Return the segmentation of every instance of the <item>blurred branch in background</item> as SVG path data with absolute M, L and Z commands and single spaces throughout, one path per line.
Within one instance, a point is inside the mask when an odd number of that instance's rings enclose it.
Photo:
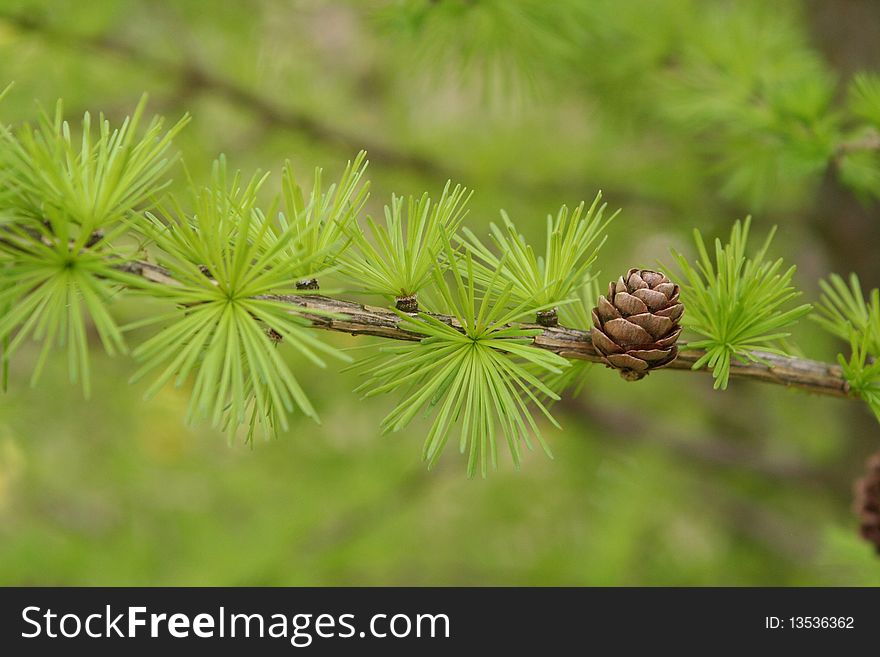
M 145 69 L 160 73 L 175 83 L 175 94 L 157 99 L 156 108 L 180 108 L 188 98 L 202 92 L 224 100 L 250 113 L 259 120 L 260 129 L 279 128 L 296 132 L 348 155 L 365 149 L 374 162 L 429 177 L 446 180 L 462 180 L 467 174 L 433 156 L 399 149 L 363 134 L 352 133 L 297 109 L 283 106 L 255 92 L 190 61 L 173 61 L 109 36 L 79 34 L 58 28 L 36 16 L 0 10 L 0 20 L 24 32 L 78 51 L 89 51 L 116 56 Z M 528 194 L 568 194 L 584 187 L 581 176 L 556 177 L 538 181 L 522 176 L 522 172 L 517 168 L 506 173 L 502 183 L 505 188 Z M 640 204 L 646 201 L 634 187 L 621 185 L 614 188 L 605 187 L 607 193 L 619 203 Z M 672 207 L 655 198 L 650 201 L 653 206 L 671 213 Z
M 668 427 L 650 423 L 644 416 L 605 406 L 580 398 L 566 398 L 559 402 L 569 419 L 588 422 L 592 426 L 599 428 L 612 440 L 619 440 L 627 443 L 656 444 L 691 461 L 710 467 L 747 473 L 753 473 L 773 479 L 787 480 L 811 488 L 841 485 L 841 481 L 829 476 L 827 472 L 797 457 L 765 454 L 759 450 L 741 446 L 733 436 L 709 436 L 703 432 L 698 436 L 686 436 Z
M 367 150 L 373 159 L 389 166 L 408 168 L 423 174 L 450 177 L 448 173 L 436 162 L 421 155 L 399 151 L 373 140 L 367 136 L 351 134 L 307 114 L 291 108 L 283 108 L 247 89 L 189 62 L 175 62 L 161 58 L 130 44 L 105 36 L 80 35 L 59 30 L 37 18 L 0 11 L 0 19 L 19 29 L 76 49 L 88 49 L 121 57 L 137 65 L 152 69 L 176 81 L 181 92 L 189 95 L 200 92 L 207 92 L 218 96 L 251 112 L 267 125 L 298 131 L 312 139 L 325 142 L 347 153 Z

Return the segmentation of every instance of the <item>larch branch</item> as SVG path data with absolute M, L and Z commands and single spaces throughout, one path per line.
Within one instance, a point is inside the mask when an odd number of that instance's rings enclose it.
M 282 295 L 271 297 L 291 305 L 291 312 L 301 314 L 316 328 L 358 335 L 374 336 L 390 339 L 413 341 L 421 339 L 422 335 L 401 328 L 402 317 L 391 309 L 313 294 L 305 295 Z M 742 363 L 735 360 L 731 363 L 731 376 L 762 381 L 823 395 L 839 397 L 853 396 L 839 366 L 819 361 L 780 355 L 762 351 L 751 352 L 760 361 Z M 523 324 L 527 328 L 541 329 L 541 333 L 532 338 L 535 346 L 555 353 L 566 358 L 601 363 L 602 360 L 593 347 L 589 331 L 558 326 L 545 327 L 534 324 Z M 178 284 L 164 268 L 146 262 L 136 261 L 119 266 L 125 271 L 157 284 L 172 285 Z M 693 371 L 692 366 L 706 353 L 701 350 L 690 350 L 680 343 L 680 354 L 665 369 Z M 436 318 L 452 326 L 457 326 L 457 322 L 453 317 L 431 314 Z M 317 315 L 307 311 L 318 311 L 325 314 Z M 709 372 L 705 368 L 696 371 Z

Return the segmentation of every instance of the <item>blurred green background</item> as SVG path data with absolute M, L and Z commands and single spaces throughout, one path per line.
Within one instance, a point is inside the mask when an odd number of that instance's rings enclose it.
M 0 2 L 0 85 L 16 81 L 0 108 L 7 124 L 27 120 L 62 97 L 69 117 L 92 109 L 119 120 L 148 91 L 151 110 L 175 119 L 188 110 L 195 119 L 176 142 L 194 179 L 206 178 L 211 159 L 224 152 L 236 168 L 278 171 L 288 157 L 306 181 L 317 164 L 335 176 L 360 147 L 369 149 L 373 215 L 396 193 L 439 192 L 448 177 L 475 189 L 468 223 L 482 233 L 503 207 L 531 238 L 541 240 L 545 215 L 603 192 L 610 206 L 623 208 L 600 259 L 603 281 L 633 267 L 670 263 L 669 248 L 691 253 L 690 230 L 724 236 L 733 220 L 751 213 L 758 236 L 779 225 L 775 251 L 799 267 L 796 281 L 811 302 L 827 273 L 857 271 L 866 288 L 880 285 L 880 219 L 868 177 L 832 156 L 843 125 L 837 109 L 854 71 L 880 71 L 880 4 L 871 0 L 776 2 L 459 0 L 206 2 L 145 0 L 42 2 Z M 596 366 L 587 373 L 583 391 L 554 409 L 564 431 L 544 427 L 556 460 L 532 453 L 519 473 L 506 462 L 486 480 L 467 480 L 464 461 L 452 448 L 429 474 L 419 459 L 427 423 L 415 423 L 404 433 L 381 437 L 377 426 L 394 399 L 358 399 L 356 374 L 298 369 L 324 422 L 319 426 L 299 417 L 278 441 L 231 445 L 212 429 L 183 425 L 187 391 L 170 388 L 144 402 L 142 385 L 125 385 L 133 366 L 125 357 L 109 360 L 95 344 L 93 398 L 85 402 L 58 357 L 34 390 L 27 385 L 36 350 L 13 362 L 10 390 L 0 398 L 0 583 L 24 585 L 813 585 L 880 585 L 880 562 L 857 535 L 850 509 L 851 484 L 880 437 L 880 428 L 862 405 L 738 380 L 719 393 L 706 375 L 662 371 L 634 385 Z M 796 344 L 809 357 L 832 360 L 840 347 L 810 321 L 796 327 Z M 150 310 L 141 301 L 122 300 L 117 315 L 128 320 Z M 344 347 L 366 342 L 335 335 L 327 338 Z

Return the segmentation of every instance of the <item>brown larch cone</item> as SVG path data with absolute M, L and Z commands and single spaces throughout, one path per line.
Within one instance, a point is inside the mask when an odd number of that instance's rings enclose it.
M 863 538 L 874 545 L 880 555 L 880 453 L 876 453 L 867 462 L 867 472 L 865 476 L 855 482 L 855 490 L 854 509 L 859 519 L 860 533 Z
M 660 272 L 633 268 L 615 282 L 610 282 L 608 296 L 600 296 L 592 314 L 594 326 L 591 331 L 592 343 L 596 351 L 609 366 L 620 370 L 621 375 L 628 380 L 637 380 L 645 376 L 649 370 L 661 367 L 673 361 L 677 355 L 676 342 L 681 331 L 678 321 L 685 308 L 679 300 L 680 288 Z

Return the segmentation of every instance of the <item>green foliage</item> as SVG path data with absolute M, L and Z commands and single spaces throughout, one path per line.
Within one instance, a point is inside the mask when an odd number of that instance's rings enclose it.
M 849 105 L 853 114 L 873 124 L 876 128 L 880 128 L 880 75 L 873 73 L 862 73 L 856 75 L 851 82 L 849 90 Z
M 691 349 L 705 349 L 707 353 L 694 364 L 694 370 L 706 366 L 712 370 L 716 388 L 726 389 L 729 379 L 731 360 L 735 358 L 742 362 L 762 360 L 752 350 L 784 353 L 775 344 L 789 335 L 784 329 L 809 312 L 811 307 L 808 303 L 788 310 L 781 310 L 786 303 L 801 294 L 790 284 L 796 267 L 781 271 L 783 260 L 766 261 L 766 255 L 776 229 L 771 231 L 760 250 L 751 258 L 745 256 L 751 220 L 749 216 L 744 223 L 735 222 L 729 242 L 724 245 L 716 237 L 714 265 L 698 230 L 693 231 L 699 259 L 694 267 L 683 254 L 672 252 L 688 283 L 682 284 L 682 300 L 687 308 L 682 324 L 705 338 L 685 345 Z
M 189 122 L 186 116 L 163 135 L 163 119 L 153 118 L 140 137 L 139 129 L 146 102 L 145 95 L 130 118 L 126 118 L 118 128 L 111 129 L 109 122 L 100 114 L 97 136 L 93 133 L 91 117 L 87 111 L 82 120 L 80 140 L 76 140 L 67 121 L 63 117 L 62 101 L 58 101 L 54 116 L 43 113 L 36 128 L 26 124 L 14 132 L 4 127 L 0 133 L 0 163 L 11 171 L 10 180 L 12 188 L 5 210 L 15 216 L 40 222 L 49 221 L 57 235 L 59 227 L 54 222 L 66 224 L 69 234 L 75 224 L 80 233 L 71 235 L 79 249 L 94 230 L 108 228 L 130 217 L 133 210 L 153 197 L 167 184 L 165 177 L 174 159 L 167 154 L 172 138 Z
M 843 153 L 838 161 L 841 181 L 856 193 L 865 202 L 869 202 L 873 199 L 880 199 L 880 151 L 876 150 L 865 149 Z
M 126 350 L 122 335 L 107 307 L 119 284 L 135 280 L 117 269 L 128 255 L 117 245 L 135 218 L 135 208 L 157 194 L 165 184 L 164 177 L 174 159 L 166 155 L 173 136 L 188 122 L 186 117 L 163 135 L 161 119 L 153 119 L 142 135 L 138 135 L 146 98 L 142 98 L 133 115 L 113 130 L 102 115 L 96 137 L 88 113 L 84 115 L 78 142 L 63 114 L 60 100 L 53 118 L 44 113 L 36 129 L 27 124 L 14 131 L 0 125 L 0 165 L 3 171 L 5 193 L 0 196 L 3 236 L 0 240 L 0 308 L 6 309 L 0 320 L 0 343 L 4 344 L 2 360 L 5 373 L 10 358 L 29 337 L 43 343 L 31 382 L 36 383 L 53 347 L 66 348 L 70 380 L 81 382 L 86 397 L 90 391 L 88 344 L 88 327 L 93 325 L 108 354 Z
M 845 358 L 843 354 L 838 355 L 844 376 L 853 391 L 866 402 L 880 420 L 880 290 L 872 289 L 868 302 L 864 297 L 859 279 L 854 273 L 849 276 L 849 285 L 838 274 L 832 274 L 827 281 L 819 282 L 823 293 L 815 320 L 831 333 L 849 343 L 851 350 L 850 359 Z
M 539 80 L 555 74 L 563 63 L 571 63 L 575 56 L 582 25 L 583 5 L 577 0 L 557 0 L 550 4 L 542 0 L 482 0 L 476 3 L 469 0 L 444 0 L 440 3 L 420 0 L 403 0 L 394 2 L 379 14 L 381 24 L 406 53 L 408 59 L 420 65 L 422 71 L 426 67 L 449 69 L 468 79 L 476 79 L 482 82 L 486 91 L 513 92 L 534 89 Z
M 18 85 L 2 102 L 4 119 L 15 126 L 33 117 L 33 97 L 53 112 L 57 95 L 68 108 L 102 108 L 117 127 L 128 99 L 150 88 L 168 117 L 198 109 L 197 123 L 174 140 L 201 181 L 205 158 L 222 151 L 246 169 L 292 158 L 307 205 L 314 163 L 333 163 L 334 173 L 370 139 L 374 192 L 441 190 L 449 175 L 478 190 L 466 222 L 480 238 L 500 203 L 539 253 L 545 209 L 601 185 L 610 204 L 625 205 L 630 220 L 617 222 L 596 266 L 616 272 L 653 259 L 693 227 L 726 241 L 725 217 L 760 212 L 761 226 L 779 224 L 787 242 L 773 245 L 805 263 L 851 262 L 869 288 L 877 286 L 868 233 L 839 234 L 841 218 L 859 219 L 840 184 L 864 193 L 867 219 L 876 214 L 877 152 L 844 150 L 878 129 L 841 98 L 849 71 L 870 61 L 870 20 L 877 3 L 862 2 L 862 12 L 835 12 L 830 3 L 795 0 L 498 0 L 354 0 L 337 3 L 213 3 L 163 3 L 135 0 L 66 3 L 27 0 L 4 3 L 0 25 L 4 76 Z M 863 585 L 880 581 L 874 552 L 855 535 L 847 486 L 815 486 L 829 474 L 858 474 L 872 435 L 850 403 L 750 385 L 700 404 L 702 376 L 658 372 L 635 385 L 595 366 L 583 399 L 548 407 L 566 430 L 547 435 L 557 461 L 524 458 L 523 472 L 475 484 L 460 476 L 457 458 L 443 458 L 429 475 L 412 462 L 412 438 L 423 438 L 429 425 L 416 420 L 392 439 L 373 439 L 389 398 L 360 402 L 341 391 L 361 384 L 356 374 L 312 369 L 285 339 L 278 347 L 325 423 L 317 430 L 303 413 L 292 413 L 289 433 L 252 451 L 242 444 L 219 450 L 209 425 L 187 430 L 179 422 L 192 386 L 167 387 L 146 403 L 123 384 L 132 364 L 105 354 L 87 317 L 92 388 L 88 404 L 68 382 L 65 351 L 50 353 L 36 390 L 25 385 L 42 345 L 27 338 L 13 355 L 9 394 L 0 396 L 0 582 L 11 584 L 401 584 Z M 164 307 L 101 280 L 113 297 L 112 314 L 121 325 Z M 495 93 L 489 106 L 475 87 L 498 88 L 535 78 L 542 93 L 521 97 Z M 797 339 L 809 355 L 825 353 L 827 338 L 810 325 L 797 327 Z M 824 127 L 836 121 L 843 132 L 821 174 L 812 153 L 826 152 Z M 838 528 L 847 548 L 828 556 L 819 549 L 829 526 Z M 584 328 L 576 302 L 558 307 L 562 324 Z M 304 264 L 305 271 L 333 267 L 349 239 L 343 234 L 322 265 Z M 821 43 L 842 34 L 846 42 L 829 61 Z M 375 30 L 378 5 L 387 24 L 399 19 L 400 30 Z M 429 285 L 420 296 L 431 310 L 443 310 Z M 191 214 L 183 179 L 170 187 Z M 560 375 L 543 372 L 541 382 L 578 374 L 576 361 Z M 335 274 L 321 277 L 322 286 L 349 285 Z M 6 166 L 0 166 L 0 197 L 9 191 Z M 365 339 L 333 334 L 332 343 L 355 344 Z M 826 105 L 821 94 L 830 79 L 836 91 Z M 488 24 L 505 11 L 522 20 Z M 128 237 L 113 243 L 124 258 Z
M 851 274 L 848 285 L 840 275 L 832 274 L 829 279 L 820 281 L 822 296 L 814 319 L 831 333 L 846 341 L 851 341 L 856 335 L 860 343 L 863 337 L 865 347 L 870 354 L 880 356 L 880 289 L 871 290 L 869 302 L 865 300 L 858 276 Z
M 696 10 L 700 19 L 682 46 L 679 63 L 666 74 L 668 102 L 658 104 L 669 120 L 692 131 L 696 127 L 724 179 L 724 192 L 731 197 L 747 199 L 752 206 L 774 202 L 774 196 L 801 197 L 805 184 L 811 184 L 827 165 L 838 138 L 837 118 L 830 110 L 835 81 L 817 55 L 808 47 L 801 29 L 789 8 L 780 3 L 749 2 L 736 5 L 707 3 Z
M 383 226 L 367 216 L 369 234 L 358 224 L 351 233 L 357 252 L 346 257 L 343 271 L 366 291 L 394 298 L 414 296 L 432 280 L 435 269 L 443 269 L 451 265 L 444 253 L 444 246 L 457 231 L 467 212 L 465 207 L 471 195 L 458 184 L 453 189 L 448 181 L 438 201 L 434 203 L 426 193 L 417 199 L 411 195 L 406 201 L 403 197 L 392 196 L 391 206 L 385 206 Z
M 576 290 L 574 300 L 559 307 L 559 318 L 561 325 L 582 330 L 588 330 L 592 325 L 591 311 L 595 308 L 600 292 L 596 274 Z M 585 360 L 570 360 L 570 366 L 557 373 L 536 372 L 547 386 L 559 395 L 566 393 L 573 397 L 580 395 L 586 383 L 586 375 L 592 369 L 593 363 Z
M 863 73 L 855 76 L 850 84 L 848 98 L 850 111 L 856 118 L 866 121 L 868 125 L 857 125 L 848 141 L 841 144 L 837 160 L 842 181 L 866 200 L 871 198 L 880 199 L 880 131 L 880 77 L 876 74 Z
M 193 375 L 189 420 L 205 417 L 234 433 L 240 425 L 247 424 L 249 440 L 259 424 L 267 435 L 287 426 L 286 414 L 297 406 L 309 417 L 317 418 L 316 412 L 279 350 L 279 341 L 321 368 L 325 365 L 320 353 L 342 358 L 341 354 L 316 338 L 306 317 L 291 314 L 289 306 L 274 296 L 295 291 L 296 275 L 320 275 L 326 251 L 306 252 L 302 244 L 315 244 L 297 223 L 278 228 L 256 207 L 256 196 L 266 177 L 253 176 L 244 187 L 238 174 L 228 178 L 223 158 L 214 165 L 210 185 L 195 192 L 192 214 L 176 203 L 162 212 L 168 223 L 151 214 L 145 231 L 160 250 L 159 262 L 167 268 L 178 284 L 149 286 L 147 292 L 176 304 L 175 311 L 141 321 L 130 327 L 161 324 L 161 330 L 134 350 L 135 357 L 144 362 L 134 380 L 153 370 L 160 372 L 147 394 L 153 394 L 173 378 L 178 387 Z M 307 230 L 323 231 L 321 222 L 312 222 Z
M 285 232 L 290 231 L 295 237 L 290 254 L 293 262 L 301 264 L 293 273 L 300 280 L 309 276 L 308 268 L 314 266 L 315 262 L 323 268 L 333 266 L 351 242 L 348 233 L 367 200 L 369 187 L 369 182 L 360 183 L 368 164 L 365 151 L 361 151 L 353 162 L 349 161 L 338 183 L 333 183 L 325 190 L 323 186 L 323 173 L 321 168 L 316 168 L 310 197 L 307 204 L 303 192 L 297 181 L 290 161 L 286 162 L 282 172 L 282 183 L 284 210 L 278 217 L 281 230 Z
M 468 476 L 474 475 L 478 462 L 482 476 L 486 476 L 489 464 L 496 469 L 498 433 L 504 434 L 514 466 L 520 467 L 522 443 L 531 450 L 533 435 L 549 455 L 549 450 L 528 408 L 530 400 L 554 425 L 558 426 L 535 393 L 558 399 L 556 394 L 528 370 L 526 364 L 547 373 L 560 373 L 569 363 L 555 354 L 530 346 L 531 338 L 541 330 L 520 328 L 510 323 L 540 309 L 522 301 L 510 307 L 514 286 L 504 282 L 499 271 L 482 294 L 476 291 L 473 260 L 468 252 L 462 264 L 466 277 L 456 267 L 451 270 L 451 285 L 438 269 L 434 270 L 435 282 L 448 311 L 458 325 L 452 326 L 424 312 L 413 318 L 403 314 L 401 328 L 426 336 L 418 342 L 381 348 L 377 355 L 363 362 L 369 379 L 357 390 L 369 396 L 400 390 L 404 391 L 403 400 L 382 422 L 384 431 L 397 431 L 407 426 L 421 410 L 437 410 L 422 453 L 430 468 L 436 463 L 456 423 L 460 423 L 459 450 L 468 455 Z M 452 247 L 446 244 L 447 258 L 453 258 Z
M 84 394 L 88 397 L 90 390 L 88 330 L 92 325 L 108 353 L 124 352 L 126 348 L 120 330 L 107 309 L 119 283 L 132 282 L 133 277 L 127 277 L 114 266 L 122 261 L 109 259 L 110 249 L 89 249 L 70 236 L 69 225 L 53 212 L 51 224 L 53 231 L 40 227 L 27 231 L 16 225 L 8 225 L 0 244 L 0 308 L 6 309 L 0 318 L 0 340 L 3 344 L 4 371 L 9 360 L 28 338 L 41 342 L 42 346 L 32 377 L 32 384 L 36 384 L 52 348 L 66 348 L 70 382 L 81 382 Z
M 605 241 L 604 232 L 617 213 L 605 219 L 604 214 L 607 204 L 600 205 L 601 191 L 585 213 L 583 202 L 571 213 L 565 205 L 558 212 L 555 219 L 548 214 L 546 225 L 546 248 L 543 256 L 536 256 L 534 251 L 506 213 L 502 211 L 503 227 L 491 224 L 492 239 L 500 255 L 493 253 L 467 228 L 463 229 L 468 250 L 477 258 L 473 268 L 473 275 L 481 286 L 488 286 L 499 278 L 502 285 L 510 285 L 513 298 L 527 305 L 551 307 L 571 299 L 574 292 L 579 291 L 590 279 L 590 268 L 595 261 L 599 250 Z
M 575 289 L 573 302 L 561 306 L 559 310 L 560 322 L 566 326 L 583 330 L 588 330 L 592 325 L 591 312 L 596 306 L 600 291 L 598 281 L 598 272 L 596 272 Z
M 869 348 L 869 338 L 867 334 L 860 338 L 854 334 L 851 340 L 851 356 L 847 360 L 841 353 L 837 357 L 843 371 L 843 376 L 849 384 L 852 391 L 865 401 L 880 422 L 880 361 L 876 356 L 876 352 L 871 352 Z

